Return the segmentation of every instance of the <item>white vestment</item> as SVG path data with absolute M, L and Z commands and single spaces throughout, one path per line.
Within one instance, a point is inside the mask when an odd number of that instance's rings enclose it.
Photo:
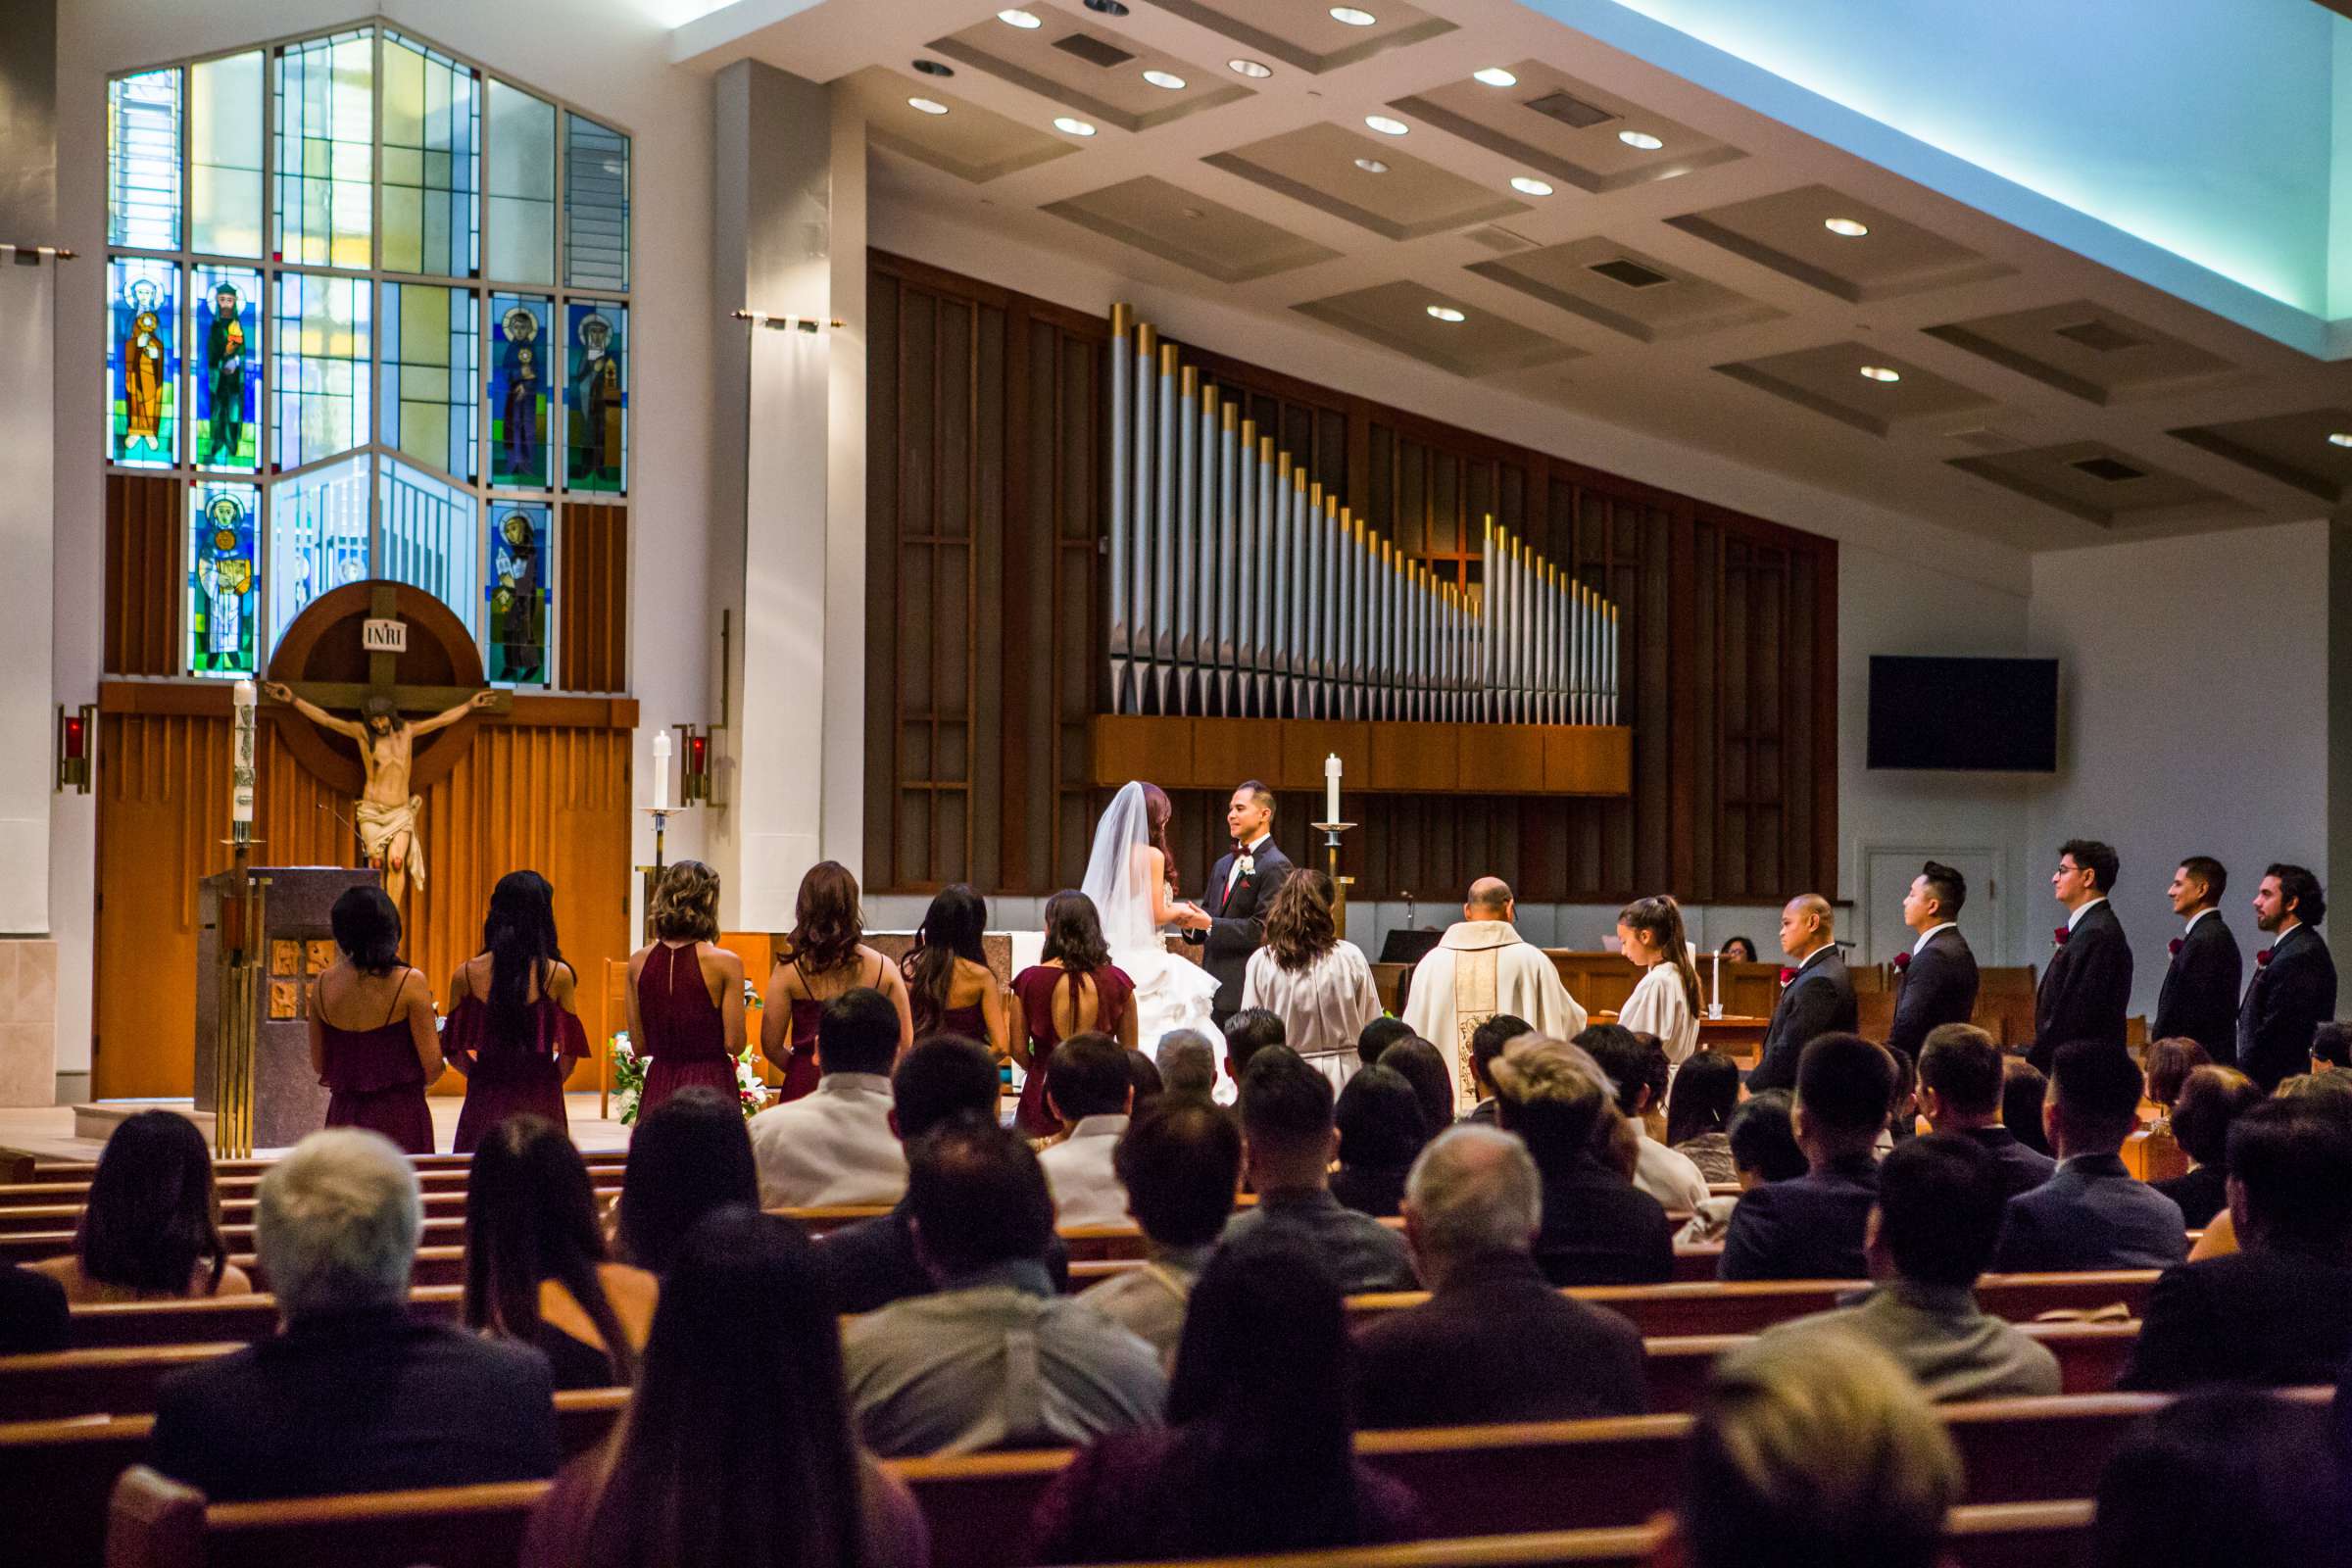
M 1480 1097 L 1471 1075 L 1470 1040 L 1481 1024 L 1504 1013 L 1526 1020 L 1537 1033 L 1567 1041 L 1586 1027 L 1587 1011 L 1569 995 L 1551 959 L 1504 921 L 1464 921 L 1454 924 L 1412 972 L 1403 1021 L 1446 1055 L 1459 1110 L 1467 1110 Z

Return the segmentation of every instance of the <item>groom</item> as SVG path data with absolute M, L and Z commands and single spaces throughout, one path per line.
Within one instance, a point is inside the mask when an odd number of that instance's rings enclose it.
M 1276 798 L 1263 783 L 1250 779 L 1234 791 L 1225 815 L 1235 849 L 1217 860 L 1200 903 L 1206 912 L 1184 917 L 1186 942 L 1205 945 L 1201 963 L 1219 983 L 1211 1017 L 1219 1028 L 1240 1008 L 1246 967 L 1252 953 L 1262 944 L 1264 913 L 1278 888 L 1292 870 L 1292 862 L 1271 843 L 1270 831 Z

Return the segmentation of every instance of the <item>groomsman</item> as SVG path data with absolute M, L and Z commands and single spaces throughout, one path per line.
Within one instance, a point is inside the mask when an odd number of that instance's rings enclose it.
M 2108 898 L 2121 865 L 2116 852 L 2104 842 L 2072 839 L 2061 846 L 2059 865 L 2051 880 L 2055 898 L 2068 911 L 2067 923 L 2055 930 L 2056 949 L 2040 981 L 2035 1005 L 2035 1039 L 2028 1059 L 2046 1074 L 2057 1047 L 2078 1038 L 2107 1042 L 2121 1049 L 2126 1045 L 2125 1017 L 2132 986 L 2132 955 Z
M 2236 1013 L 2244 970 L 2238 943 L 2218 910 L 2228 883 L 2226 868 L 2213 857 L 2193 856 L 2181 860 L 2168 891 L 2175 914 L 2187 920 L 2183 935 L 2170 942 L 2170 956 L 2150 1035 L 2151 1040 L 2185 1038 L 2197 1041 L 2216 1064 L 2230 1065 L 2235 1061 Z
M 1246 969 L 1251 954 L 1263 943 L 1263 915 L 1294 865 L 1270 839 L 1276 800 L 1270 789 L 1255 779 L 1244 782 L 1231 797 L 1226 817 L 1234 848 L 1214 863 L 1201 903 L 1206 912 L 1187 917 L 1184 941 L 1204 946 L 1201 964 L 1220 982 L 1212 1005 L 1212 1017 L 1219 1030 L 1240 1007 Z
M 2270 946 L 2256 953 L 2256 970 L 2237 1016 L 2236 1053 L 2238 1066 L 2268 1094 L 2284 1078 L 2307 1071 L 2317 1026 L 2332 1017 L 2337 994 L 2337 976 L 2328 949 L 2317 929 L 2327 910 L 2322 886 L 2310 869 L 2277 862 L 2268 867 L 2253 902 L 2260 929 L 2273 938 Z
M 1905 923 L 1917 936 L 1913 947 L 1893 960 L 1898 973 L 1894 1013 L 1886 1044 L 1915 1064 L 1929 1031 L 1944 1023 L 1970 1023 L 1981 982 L 1971 947 L 1955 922 L 1967 897 L 1965 877 L 1957 868 L 1930 860 L 1912 883 L 1902 906 Z
M 1805 1046 L 1821 1034 L 1855 1030 L 1859 1009 L 1848 973 L 1835 943 L 1832 906 L 1819 895 L 1805 894 L 1788 903 L 1782 914 L 1780 929 L 1783 952 L 1793 963 L 1781 971 L 1782 991 L 1767 1030 L 1758 1065 L 1746 1080 L 1751 1094 L 1774 1088 L 1794 1090 L 1799 1057 Z

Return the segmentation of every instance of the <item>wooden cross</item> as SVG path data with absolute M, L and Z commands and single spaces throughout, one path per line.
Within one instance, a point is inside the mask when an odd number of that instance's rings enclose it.
M 397 680 L 398 653 L 375 651 L 368 655 L 368 678 L 365 683 L 285 681 L 291 691 L 322 709 L 365 711 L 370 701 L 390 702 L 396 711 L 428 714 L 444 711 L 468 701 L 482 688 L 404 685 Z M 397 619 L 396 587 L 380 580 L 370 590 L 369 616 L 378 619 Z M 512 693 L 499 690 L 489 710 L 507 713 L 513 707 Z

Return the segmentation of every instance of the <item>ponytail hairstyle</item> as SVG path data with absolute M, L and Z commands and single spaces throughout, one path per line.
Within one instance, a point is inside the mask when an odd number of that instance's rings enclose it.
M 987 918 L 987 904 L 969 885 L 959 883 L 944 888 L 933 900 L 915 935 L 913 946 L 901 964 L 907 984 L 910 1007 L 918 1037 L 934 1030 L 947 1010 L 957 958 L 987 966 L 982 940 Z
M 483 923 L 482 948 L 491 957 L 488 1014 L 491 1037 L 508 1042 L 521 1041 L 529 1034 L 529 988 L 535 979 L 544 987 L 547 976 L 562 959 L 552 908 L 552 886 L 535 870 L 519 869 L 503 876 L 494 888 Z
M 1701 1010 L 1701 992 L 1696 970 L 1690 957 L 1680 906 L 1672 896 L 1660 895 L 1636 900 L 1620 910 L 1619 921 L 1659 947 L 1678 974 L 1687 1003 L 1695 1018 Z

